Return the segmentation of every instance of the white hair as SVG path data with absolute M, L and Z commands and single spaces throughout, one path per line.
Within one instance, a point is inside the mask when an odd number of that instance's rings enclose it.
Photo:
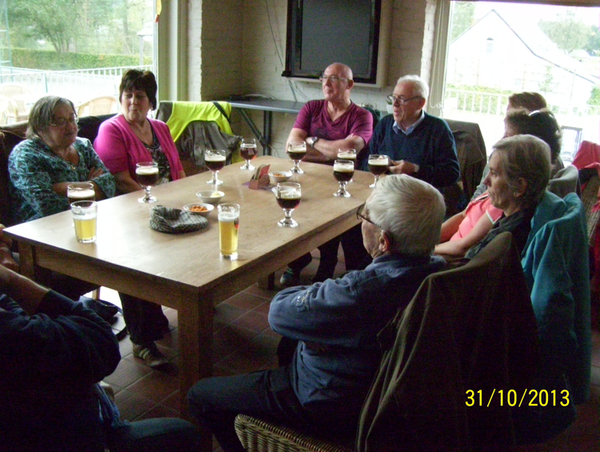
M 440 240 L 441 228 L 445 213 L 445 204 L 442 194 L 430 184 L 407 175 L 389 175 L 383 178 L 378 182 L 375 190 L 367 202 L 367 210 L 371 221 L 392 236 L 391 252 L 410 255 L 428 255 L 432 253 L 435 246 Z
M 396 84 L 397 85 L 401 83 L 406 83 L 408 82 L 412 84 L 414 88 L 415 94 L 425 99 L 428 99 L 429 89 L 428 85 L 420 76 L 416 75 L 406 75 L 399 78 Z

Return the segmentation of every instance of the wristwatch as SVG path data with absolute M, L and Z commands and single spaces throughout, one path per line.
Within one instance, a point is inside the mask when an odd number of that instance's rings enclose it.
M 315 136 L 311 137 L 310 137 L 306 140 L 308 144 L 312 147 L 314 147 L 315 143 L 319 140 L 319 137 Z

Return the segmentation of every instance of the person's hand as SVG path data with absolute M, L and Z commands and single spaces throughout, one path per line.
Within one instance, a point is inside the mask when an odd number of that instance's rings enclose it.
M 92 180 L 97 177 L 98 177 L 105 173 L 104 172 L 101 168 L 92 167 L 88 175 L 88 180 Z
M 394 161 L 392 160 L 390 165 L 389 170 L 392 174 L 405 174 L 410 175 L 414 174 L 417 170 L 417 166 L 410 162 L 404 160 Z

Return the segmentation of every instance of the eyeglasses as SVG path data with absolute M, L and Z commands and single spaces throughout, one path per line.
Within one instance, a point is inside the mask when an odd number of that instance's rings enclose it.
M 391 233 L 384 228 L 379 225 L 371 220 L 366 216 L 366 204 L 364 204 L 357 210 L 356 214 L 358 221 L 363 220 L 369 223 L 386 232 L 387 236 L 390 241 L 393 241 L 393 237 Z
M 325 82 L 330 81 L 333 83 L 336 83 L 342 81 L 348 81 L 348 79 L 347 78 L 343 78 L 335 75 L 330 75 L 332 76 L 322 76 L 318 79 L 323 83 L 327 83 Z
M 70 118 L 54 118 L 54 122 L 49 125 L 55 127 L 63 128 L 68 124 L 73 125 L 77 125 L 79 120 L 79 119 L 76 115 Z
M 402 106 L 411 101 L 416 99 L 420 99 L 421 97 L 422 96 L 417 96 L 410 98 L 407 99 L 402 97 L 398 97 L 393 95 L 389 95 L 386 97 L 386 101 L 389 105 L 393 105 L 397 103 Z

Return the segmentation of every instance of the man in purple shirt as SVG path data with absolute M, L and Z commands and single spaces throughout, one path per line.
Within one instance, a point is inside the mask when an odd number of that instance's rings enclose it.
M 332 164 L 336 158 L 339 150 L 355 149 L 359 155 L 367 150 L 367 145 L 371 137 L 373 120 L 371 113 L 355 104 L 350 100 L 350 94 L 354 85 L 352 71 L 346 64 L 334 63 L 326 68 L 321 78 L 324 99 L 307 102 L 301 110 L 287 140 L 286 147 L 291 142 L 305 141 L 307 145 L 307 155 L 303 161 Z M 362 248 L 359 229 L 355 229 L 319 247 L 321 259 L 314 281 L 321 281 L 332 277 L 337 261 L 337 253 L 340 239 L 344 249 L 347 270 L 364 268 L 369 262 L 368 256 Z M 312 257 L 308 254 L 291 263 L 280 279 L 280 283 L 285 286 L 298 285 L 301 270 L 310 263 Z

